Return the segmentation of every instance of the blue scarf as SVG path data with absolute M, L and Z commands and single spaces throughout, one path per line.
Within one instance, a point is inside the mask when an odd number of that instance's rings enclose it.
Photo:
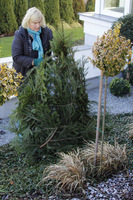
M 34 31 L 29 28 L 28 31 L 29 34 L 33 36 L 33 40 L 32 45 L 33 50 L 37 50 L 38 52 L 38 58 L 43 58 L 44 53 L 41 40 L 40 35 L 41 31 L 41 27 L 38 32 L 36 31 Z

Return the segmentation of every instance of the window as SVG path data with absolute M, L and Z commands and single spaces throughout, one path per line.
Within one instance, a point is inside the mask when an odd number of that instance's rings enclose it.
M 131 5 L 131 12 L 133 15 L 133 0 L 132 0 Z
M 104 14 L 109 16 L 120 17 L 124 15 L 125 4 L 125 0 L 101 0 L 101 6 L 100 4 L 101 9 L 99 10 L 101 10 L 101 14 Z
M 125 4 L 124 0 L 105 0 L 104 4 L 104 8 L 106 11 L 110 11 L 124 13 L 124 2 Z
M 105 15 L 114 17 L 118 18 L 128 14 L 133 13 L 133 0 L 95 0 L 95 13 Z

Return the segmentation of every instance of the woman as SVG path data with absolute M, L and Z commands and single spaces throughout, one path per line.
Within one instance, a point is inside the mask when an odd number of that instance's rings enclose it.
M 53 36 L 51 29 L 50 29 L 46 26 L 44 17 L 40 10 L 35 7 L 31 7 L 27 12 L 23 19 L 22 24 L 19 29 L 15 32 L 14 39 L 12 44 L 12 48 L 13 66 L 17 72 L 19 72 L 24 76 L 26 75 L 27 71 L 28 71 L 34 66 L 36 66 L 40 64 L 43 59 L 44 55 L 50 55 L 50 41 L 52 40 Z

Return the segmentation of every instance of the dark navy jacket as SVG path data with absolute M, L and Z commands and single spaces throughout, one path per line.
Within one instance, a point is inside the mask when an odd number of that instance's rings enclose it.
M 32 62 L 34 58 L 38 58 L 38 51 L 34 50 L 29 50 L 28 34 L 27 29 L 24 29 L 21 25 L 19 29 L 19 30 L 16 31 L 14 37 L 12 45 L 12 52 L 13 62 L 13 66 L 17 72 L 21 72 L 22 75 L 25 76 L 27 72 L 28 71 L 33 67 L 32 64 Z M 44 55 L 49 51 L 50 47 L 50 42 L 53 38 L 53 35 L 51 29 L 46 26 L 45 28 L 41 28 L 42 30 L 40 36 L 41 39 L 44 52 Z

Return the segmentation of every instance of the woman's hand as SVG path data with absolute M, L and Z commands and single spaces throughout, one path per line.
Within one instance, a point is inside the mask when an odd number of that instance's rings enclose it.
M 42 58 L 37 58 L 36 60 L 35 58 L 33 62 L 36 67 L 38 65 L 42 62 L 43 58 Z

